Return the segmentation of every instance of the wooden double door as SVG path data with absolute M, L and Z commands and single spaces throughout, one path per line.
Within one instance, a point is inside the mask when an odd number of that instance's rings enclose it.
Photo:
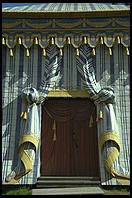
M 51 98 L 46 100 L 43 106 L 42 111 L 42 124 L 41 129 L 42 127 L 41 136 L 41 175 L 48 176 L 80 176 L 99 177 L 99 171 L 98 148 L 98 142 L 96 120 L 96 108 L 92 101 L 88 99 L 76 99 L 68 98 L 64 99 L 60 98 Z M 91 126 L 89 125 L 90 117 L 92 117 L 93 121 L 91 124 Z

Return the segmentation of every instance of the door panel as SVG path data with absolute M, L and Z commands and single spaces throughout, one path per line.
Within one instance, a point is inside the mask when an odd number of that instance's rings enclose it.
M 50 99 L 46 101 L 43 107 L 42 120 L 41 150 L 41 175 L 54 176 L 99 176 L 98 153 L 98 146 L 96 121 L 96 110 L 95 106 L 91 100 L 87 99 L 71 99 Z M 53 125 L 55 119 L 56 125 L 56 141 L 53 141 L 54 130 L 52 129 Z M 94 122 L 92 127 L 89 129 L 89 120 L 92 113 Z

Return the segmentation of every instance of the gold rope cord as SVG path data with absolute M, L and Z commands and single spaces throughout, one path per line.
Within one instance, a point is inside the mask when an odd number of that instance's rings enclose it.
M 6 181 L 5 180 L 4 184 L 13 184 L 18 183 L 21 178 L 22 177 L 28 173 L 32 170 L 33 163 L 31 158 L 28 153 L 24 150 L 24 143 L 28 142 L 33 144 L 35 146 L 36 152 L 38 147 L 38 142 L 37 138 L 33 136 L 30 134 L 24 134 L 21 138 L 19 142 L 19 146 L 18 150 L 20 158 L 24 165 L 25 170 L 22 172 L 21 172 L 14 177 L 10 179 L 12 180 L 8 181 L 10 182 Z
M 112 151 L 109 154 L 105 160 L 104 164 L 106 169 L 108 172 L 109 173 L 118 180 L 121 184 L 126 185 L 130 185 L 130 179 L 128 175 L 125 175 L 121 173 L 116 172 L 113 167 L 113 164 L 115 160 L 116 160 L 119 155 L 120 151 L 120 142 L 118 137 L 115 133 L 114 131 L 109 131 L 111 132 L 103 132 L 105 133 L 101 136 L 100 143 L 100 147 L 102 151 L 104 144 L 105 143 L 110 140 L 115 142 L 117 146 L 118 147 L 114 147 Z

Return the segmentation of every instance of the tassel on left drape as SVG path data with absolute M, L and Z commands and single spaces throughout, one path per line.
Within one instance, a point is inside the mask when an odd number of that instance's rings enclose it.
M 53 127 L 52 128 L 54 132 L 53 139 L 53 141 L 56 141 L 56 123 L 54 119 Z
M 27 120 L 27 112 L 21 112 L 21 113 L 20 117 L 26 120 Z

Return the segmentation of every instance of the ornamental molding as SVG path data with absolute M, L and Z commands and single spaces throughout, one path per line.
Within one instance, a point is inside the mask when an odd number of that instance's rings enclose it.
M 30 19 L 14 19 L 10 20 L 13 22 L 9 22 L 9 19 L 3 19 L 2 25 L 2 29 L 5 30 L 10 28 L 25 29 L 30 29 L 28 28 L 35 29 L 41 29 L 45 28 L 54 29 L 65 29 L 78 28 L 79 25 L 79 28 L 100 28 L 105 27 L 114 28 L 125 27 L 129 28 L 130 26 L 130 21 L 129 17 L 126 17 L 126 19 L 120 17 L 116 18 L 115 17 L 113 18 L 90 18 L 92 19 L 88 18 L 70 19 Z
M 91 47 L 94 48 L 99 44 L 104 44 L 109 48 L 111 48 L 115 43 L 121 44 L 125 47 L 128 48 L 130 45 L 130 40 L 129 31 L 116 32 L 112 31 L 114 32 L 104 32 L 96 33 L 98 32 L 80 33 L 69 33 L 71 34 L 65 33 L 64 34 L 58 33 L 39 33 L 34 34 L 30 33 L 23 33 L 19 34 L 13 33 L 3 33 L 2 38 L 2 44 L 7 46 L 9 48 L 13 48 L 18 44 L 22 45 L 26 48 L 30 48 L 32 45 L 36 44 L 45 49 L 48 45 L 53 44 L 57 45 L 58 48 L 63 48 L 66 44 L 70 44 L 74 46 L 73 47 L 77 49 L 78 48 L 83 44 L 87 44 Z

